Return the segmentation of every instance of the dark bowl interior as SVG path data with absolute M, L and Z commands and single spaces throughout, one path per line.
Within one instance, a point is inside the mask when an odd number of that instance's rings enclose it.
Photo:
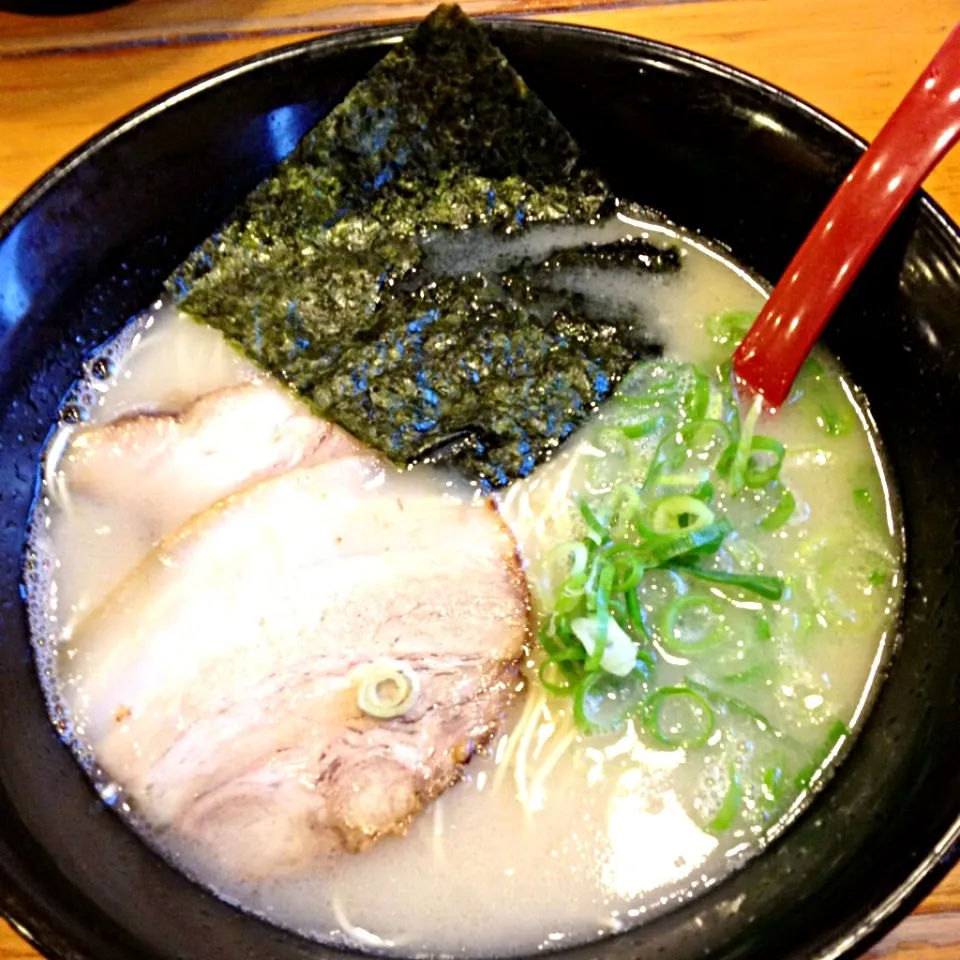
M 162 279 L 386 50 L 399 31 L 388 27 L 345 34 L 274 52 L 192 85 L 122 122 L 64 162 L 0 219 L 0 907 L 51 956 L 94 960 L 333 957 L 334 953 L 240 913 L 202 892 L 151 853 L 102 804 L 51 729 L 34 676 L 19 583 L 23 535 L 42 443 L 83 354 L 155 297 Z M 567 953 L 576 957 L 759 960 L 854 956 L 918 900 L 953 860 L 960 807 L 960 651 L 956 650 L 960 612 L 956 558 L 960 518 L 960 242 L 956 230 L 928 200 L 911 205 L 833 320 L 827 340 L 866 392 L 886 446 L 904 506 L 908 565 L 901 648 L 866 728 L 838 776 L 780 841 L 729 881 L 644 927 Z M 583 144 L 619 192 L 729 246 L 741 261 L 774 281 L 863 146 L 842 128 L 781 92 L 713 62 L 661 45 L 587 30 L 510 21 L 490 21 L 492 36 L 526 79 Z

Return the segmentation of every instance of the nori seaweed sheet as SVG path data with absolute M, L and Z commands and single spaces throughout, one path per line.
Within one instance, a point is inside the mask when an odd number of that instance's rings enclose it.
M 317 410 L 400 463 L 409 462 L 453 438 L 470 437 L 450 455 L 466 473 L 496 487 L 528 473 L 586 417 L 640 353 L 655 348 L 627 338 L 617 325 L 591 315 L 581 296 L 563 293 L 550 276 L 572 264 L 669 271 L 679 268 L 679 256 L 633 240 L 582 249 L 515 266 L 501 276 L 437 277 L 425 270 L 423 241 L 438 231 L 479 228 L 510 235 L 537 223 L 590 223 L 616 209 L 616 201 L 571 137 L 478 28 L 456 6 L 441 6 L 385 57 L 238 208 L 220 231 L 201 245 L 167 283 L 175 302 L 192 317 L 218 328 L 247 355 L 299 393 Z

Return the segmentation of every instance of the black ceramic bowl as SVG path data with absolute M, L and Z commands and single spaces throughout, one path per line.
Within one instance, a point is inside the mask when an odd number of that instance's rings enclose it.
M 85 960 L 288 960 L 336 954 L 235 911 L 187 881 L 148 850 L 100 802 L 48 722 L 34 674 L 19 586 L 22 540 L 42 443 L 83 354 L 156 296 L 162 279 L 269 169 L 386 51 L 399 29 L 392 27 L 348 33 L 266 54 L 197 82 L 125 119 L 63 162 L 0 218 L 0 909 L 49 956 Z M 748 867 L 710 892 L 644 927 L 567 953 L 572 958 L 776 960 L 853 957 L 919 900 L 954 859 L 960 827 L 960 569 L 957 565 L 960 501 L 960 235 L 928 199 L 911 206 L 829 327 L 828 342 L 865 390 L 886 445 L 905 509 L 908 571 L 900 650 L 865 729 L 839 774 L 794 827 Z M 595 31 L 512 21 L 490 21 L 492 38 L 593 157 L 618 192 L 730 246 L 740 260 L 774 281 L 863 146 L 835 123 L 774 88 L 703 58 L 660 45 Z

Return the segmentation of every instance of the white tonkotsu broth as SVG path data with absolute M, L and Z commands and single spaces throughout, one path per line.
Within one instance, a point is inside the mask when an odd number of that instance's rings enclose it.
M 630 724 L 624 733 L 583 738 L 575 732 L 567 703 L 545 695 L 534 680 L 486 752 L 468 765 L 464 778 L 414 819 L 405 837 L 384 837 L 367 853 L 338 855 L 307 877 L 250 883 L 219 871 L 212 854 L 136 821 L 134 826 L 169 860 L 234 904 L 308 936 L 371 951 L 411 956 L 532 954 L 624 929 L 713 885 L 762 847 L 776 823 L 713 835 L 695 820 L 685 796 L 712 783 L 684 750 L 651 750 Z M 54 716 L 105 795 L 126 815 L 132 813 L 63 711 L 63 701 L 82 697 L 82 678 L 71 674 L 70 638 L 77 624 L 148 551 L 156 537 L 120 509 L 73 496 L 57 470 L 58 454 L 75 428 L 65 424 L 52 439 L 37 513 L 27 583 L 39 669 Z M 91 423 L 104 423 L 136 411 L 176 411 L 210 390 L 264 376 L 229 348 L 220 335 L 158 303 L 104 350 L 72 398 Z M 866 589 L 869 613 L 838 630 L 824 629 L 781 649 L 779 680 L 757 694 L 767 714 L 793 731 L 796 750 L 814 750 L 832 717 L 855 729 L 866 710 L 894 629 L 898 588 L 896 573 L 882 591 Z M 783 478 L 798 499 L 798 513 L 784 528 L 769 564 L 809 562 L 808 545 L 859 522 L 845 491 L 857 486 L 865 470 L 882 495 L 887 528 L 876 534 L 877 548 L 897 561 L 896 512 L 867 412 L 844 385 L 854 430 L 832 438 L 792 406 L 760 426 L 787 446 Z M 766 294 L 744 271 L 695 238 L 681 236 L 683 267 L 676 275 L 642 277 L 611 274 L 581 275 L 582 291 L 598 303 L 628 304 L 664 342 L 668 357 L 700 363 L 717 349 L 704 328 L 705 319 L 729 310 L 757 311 Z M 585 483 L 582 463 L 598 452 L 592 442 L 602 424 L 602 411 L 547 465 L 501 494 L 502 512 L 518 539 L 536 602 L 545 592 L 549 549 L 569 537 L 573 522 L 570 495 Z M 598 228 L 531 228 L 506 254 L 504 242 L 466 236 L 434 248 L 435 268 L 453 271 L 529 251 L 627 235 L 677 239 L 665 225 L 619 220 Z M 439 489 L 448 478 L 419 469 Z

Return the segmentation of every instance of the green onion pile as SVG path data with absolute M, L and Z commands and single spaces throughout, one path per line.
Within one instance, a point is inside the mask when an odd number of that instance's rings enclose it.
M 578 499 L 578 537 L 555 547 L 550 557 L 553 589 L 541 631 L 540 682 L 552 695 L 571 699 L 574 719 L 582 734 L 610 733 L 632 723 L 649 746 L 666 750 L 709 751 L 723 740 L 740 740 L 761 759 L 753 771 L 751 806 L 773 808 L 788 795 L 784 763 L 777 760 L 783 734 L 741 697 L 729 695 L 730 685 L 771 678 L 771 620 L 790 597 L 790 586 L 780 576 L 765 571 L 760 553 L 752 541 L 758 535 L 776 536 L 797 510 L 797 502 L 780 478 L 785 452 L 782 443 L 758 432 L 759 403 L 741 412 L 726 361 L 709 377 L 690 364 L 656 361 L 636 366 L 604 410 L 586 490 Z M 717 794 L 704 827 L 717 833 L 730 829 L 739 813 L 744 795 L 744 765 L 720 753 Z M 808 367 L 798 388 L 809 391 L 828 434 L 846 428 L 819 364 Z M 749 315 L 729 314 L 714 320 L 714 341 L 733 344 L 749 324 Z M 818 765 L 850 731 L 839 721 L 830 728 Z M 807 788 L 820 766 L 798 769 L 795 764 L 790 781 L 795 792 Z M 652 589 L 662 599 L 651 607 L 642 600 Z M 762 750 L 752 743 L 757 737 L 766 741 Z
M 756 490 L 763 505 L 755 522 L 769 532 L 785 524 L 795 509 L 794 499 L 778 480 L 785 449 L 776 439 L 756 434 L 757 405 L 740 420 L 733 398 L 690 365 L 653 362 L 637 367 L 607 417 L 617 424 L 602 431 L 603 445 L 649 458 L 649 465 L 639 482 L 621 480 L 595 497 L 578 500 L 585 535 L 556 549 L 566 559 L 567 571 L 557 590 L 551 614 L 540 636 L 547 657 L 540 666 L 540 678 L 551 693 L 572 696 L 577 723 L 584 732 L 618 727 L 628 716 L 600 720 L 590 703 L 618 677 L 620 689 L 633 674 L 639 694 L 658 657 L 638 600 L 637 588 L 651 571 L 675 571 L 686 581 L 718 585 L 770 601 L 780 600 L 786 586 L 780 577 L 724 567 L 716 561 L 719 549 L 736 534 L 733 524 L 718 502 L 721 491 L 732 497 Z M 703 731 L 692 740 L 685 732 L 672 737 L 657 721 L 668 698 L 687 704 L 689 712 L 706 717 L 710 710 L 700 696 L 687 688 L 670 693 L 662 689 L 650 694 L 655 707 L 628 704 L 624 709 L 647 720 L 651 735 L 665 746 L 689 745 L 710 737 L 710 723 L 696 721 Z M 663 645 L 669 648 L 685 615 L 698 607 L 717 612 L 721 602 L 711 593 L 685 593 L 672 602 L 664 614 Z M 721 640 L 717 626 L 696 640 L 682 642 L 685 656 Z

